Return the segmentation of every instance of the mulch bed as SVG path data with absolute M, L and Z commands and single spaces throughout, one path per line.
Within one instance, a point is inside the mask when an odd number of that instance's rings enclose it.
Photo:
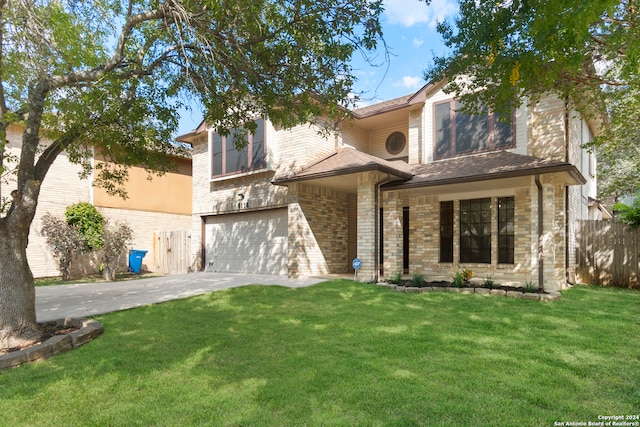
M 401 280 L 400 283 L 397 283 L 398 286 L 411 287 L 423 288 L 424 287 L 437 287 L 441 288 L 450 287 L 455 287 L 452 282 L 442 281 L 423 282 L 418 285 L 414 284 L 412 280 L 406 279 L 408 280 Z M 472 288 L 495 289 L 508 291 L 512 291 L 525 292 L 525 289 L 521 287 L 508 286 L 496 285 L 492 287 L 483 286 L 475 285 L 471 283 L 466 283 L 460 288 Z M 546 293 L 545 291 L 537 288 L 537 287 L 530 291 L 530 293 Z
M 63 335 L 80 329 L 80 326 L 61 325 L 54 322 L 47 322 L 39 324 L 43 327 L 43 333 L 38 341 L 29 344 L 24 346 L 13 347 L 8 349 L 0 350 L 0 355 L 6 354 L 17 351 L 20 351 L 33 346 L 38 345 L 46 341 L 50 338 L 56 335 Z

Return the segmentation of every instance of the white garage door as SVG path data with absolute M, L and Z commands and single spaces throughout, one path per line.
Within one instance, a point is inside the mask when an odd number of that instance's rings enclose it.
M 206 271 L 245 273 L 276 274 L 287 275 L 287 209 L 275 209 L 273 210 L 235 214 L 213 216 L 206 218 Z

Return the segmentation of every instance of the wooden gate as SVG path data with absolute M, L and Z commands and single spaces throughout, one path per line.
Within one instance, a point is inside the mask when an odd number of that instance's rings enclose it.
M 159 232 L 154 233 L 154 258 L 155 272 L 172 275 L 188 273 L 190 265 L 190 251 L 191 235 L 190 230 L 177 230 L 179 231 Z
M 640 237 L 637 230 L 630 230 L 626 224 L 603 221 L 585 220 L 580 222 L 577 231 L 577 260 L 576 273 L 581 283 L 626 287 L 640 287 L 639 270 Z

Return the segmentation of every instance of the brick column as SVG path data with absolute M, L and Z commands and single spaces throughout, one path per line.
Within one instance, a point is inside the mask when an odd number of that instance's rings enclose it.
M 542 255 L 544 282 L 542 287 L 546 290 L 560 290 L 565 286 L 564 265 L 564 193 L 562 187 L 554 184 L 553 176 L 549 175 L 540 176 L 542 187 L 543 209 Z M 536 256 L 532 257 L 535 274 L 533 281 L 537 284 L 538 265 L 537 260 L 537 227 L 535 227 L 536 235 L 535 241 L 536 249 Z M 536 196 L 532 198 L 532 207 L 535 211 L 532 215 L 532 221 L 537 221 L 537 188 Z
M 289 198 L 288 209 L 288 230 L 287 253 L 288 277 L 299 277 L 301 273 L 298 257 L 303 241 L 302 237 L 303 233 L 303 229 L 302 225 L 304 217 L 302 210 L 299 204 L 298 184 L 293 184 L 289 185 L 288 194 Z
M 382 179 L 385 175 L 375 172 L 363 172 L 358 175 L 357 206 L 358 223 L 357 224 L 357 255 L 362 262 L 362 266 L 358 271 L 358 280 L 367 282 L 375 280 L 375 247 L 376 243 L 375 238 L 376 234 L 375 209 L 375 195 L 376 183 Z
M 403 201 L 400 192 L 394 191 L 390 191 L 382 193 L 383 205 L 384 212 L 382 220 L 384 224 L 384 237 L 383 241 L 384 249 L 384 276 L 389 277 L 396 272 L 403 273 Z

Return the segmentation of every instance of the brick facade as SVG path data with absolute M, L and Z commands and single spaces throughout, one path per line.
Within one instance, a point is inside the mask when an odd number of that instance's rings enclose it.
M 289 193 L 288 222 L 289 226 L 288 244 L 289 258 L 289 276 L 313 276 L 327 274 L 346 273 L 350 265 L 349 254 L 349 236 L 348 229 L 349 207 L 349 199 L 348 194 L 320 187 L 300 184 L 290 186 Z
M 267 171 L 213 179 L 207 176 L 209 157 L 205 135 L 193 147 L 194 193 L 192 229 L 194 263 L 201 257 L 203 218 L 212 215 L 287 206 L 288 237 L 287 241 L 288 273 L 293 276 L 352 272 L 351 260 L 357 256 L 363 263 L 358 275 L 359 280 L 371 281 L 381 273 L 387 275 L 404 271 L 404 216 L 408 209 L 408 232 L 409 274 L 420 273 L 433 280 L 450 280 L 454 273 L 464 268 L 473 270 L 477 278 L 491 278 L 497 282 L 523 285 L 527 283 L 538 284 L 539 241 L 541 241 L 545 289 L 562 289 L 571 280 L 572 220 L 585 217 L 587 198 L 595 192 L 595 179 L 584 186 L 568 187 L 568 178 L 546 173 L 540 175 L 543 210 L 538 210 L 538 189 L 533 174 L 511 179 L 460 183 L 439 187 L 415 187 L 404 190 L 385 189 L 376 194 L 378 186 L 388 175 L 375 170 L 344 173 L 339 184 L 324 177 L 303 179 L 280 186 L 271 185 L 273 178 L 301 170 L 337 150 L 349 147 L 382 159 L 405 158 L 411 166 L 433 163 L 434 141 L 433 105 L 451 98 L 439 85 L 428 87 L 418 96 L 404 99 L 420 99 L 403 110 L 391 108 L 393 102 L 385 103 L 379 115 L 345 122 L 339 136 L 321 138 L 313 127 L 299 126 L 291 130 L 276 129 L 267 124 L 268 166 Z M 586 121 L 574 117 L 562 100 L 544 97 L 533 105 L 523 105 L 515 113 L 515 146 L 509 149 L 512 153 L 563 162 L 568 159 L 585 176 L 585 154 L 580 145 L 585 142 Z M 490 197 L 492 208 L 491 233 L 491 263 L 460 263 L 460 200 Z M 514 197 L 514 264 L 497 263 L 498 233 L 497 209 L 499 197 Z M 441 201 L 453 201 L 454 239 L 453 263 L 440 263 L 440 234 L 439 213 Z M 408 143 L 398 156 L 386 153 L 385 140 L 393 132 L 403 132 Z M 239 193 L 250 199 L 250 204 L 237 208 L 233 203 Z M 379 271 L 374 271 L 379 249 L 383 254 Z M 539 240 L 538 217 L 541 213 L 543 222 L 542 237 Z M 385 238 L 377 240 L 381 221 Z M 382 215 L 378 219 L 378 208 L 382 208 Z

